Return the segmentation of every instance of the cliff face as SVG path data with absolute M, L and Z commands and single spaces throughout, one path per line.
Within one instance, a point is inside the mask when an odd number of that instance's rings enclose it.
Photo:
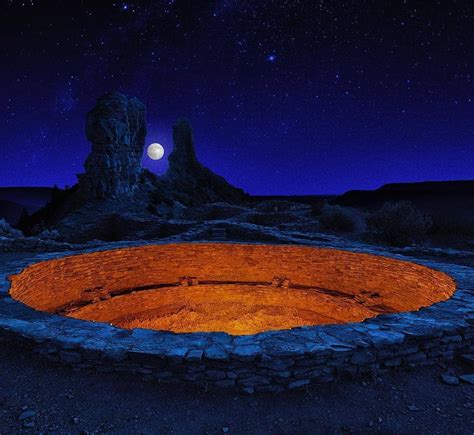
M 96 106 L 87 114 L 86 123 L 86 132 L 87 138 L 92 144 L 92 149 L 85 163 L 85 173 L 78 176 L 79 180 L 77 193 L 83 200 L 91 200 L 112 197 L 129 194 L 138 188 L 140 177 L 142 170 L 140 161 L 144 148 L 146 132 L 146 108 L 140 101 L 134 98 L 130 98 L 118 93 L 111 93 L 103 96 L 98 100 Z

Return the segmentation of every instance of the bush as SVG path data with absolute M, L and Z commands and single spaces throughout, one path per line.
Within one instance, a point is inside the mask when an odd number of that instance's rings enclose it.
M 298 218 L 293 215 L 289 213 L 246 213 L 239 216 L 235 219 L 237 221 L 262 226 L 276 226 L 282 224 L 288 223 L 292 223 L 298 221 Z
M 0 236 L 7 237 L 17 238 L 18 237 L 22 237 L 22 232 L 13 228 L 2 218 L 0 218 Z
M 288 201 L 278 200 L 269 200 L 257 204 L 254 208 L 257 212 L 264 213 L 270 213 L 287 212 L 292 210 L 296 208 L 300 208 L 301 204 Z
M 241 214 L 248 210 L 240 206 L 230 204 L 222 202 L 218 203 L 214 203 L 206 204 L 200 207 L 193 207 L 189 208 L 185 211 L 185 215 L 192 219 L 197 219 L 206 221 L 211 220 L 224 220 L 232 218 Z
M 353 232 L 356 228 L 358 223 L 358 219 L 356 215 L 352 210 L 342 207 L 338 205 L 334 205 L 324 204 L 321 210 L 321 214 L 319 218 L 320 222 L 326 229 L 335 231 L 344 232 Z
M 51 230 L 48 229 L 44 230 L 40 233 L 38 235 L 39 238 L 44 239 L 56 240 L 59 239 L 60 235 L 59 231 L 55 229 Z
M 317 200 L 319 201 L 312 202 L 310 205 L 311 209 L 311 214 L 314 216 L 321 216 L 323 209 L 326 204 L 325 201 L 321 200 Z
M 422 212 L 411 203 L 407 201 L 394 202 L 386 203 L 368 219 L 368 225 L 369 229 L 376 238 L 390 245 L 397 246 L 405 246 L 416 242 L 420 242 L 425 239 L 427 232 L 432 228 L 432 220 L 429 216 Z

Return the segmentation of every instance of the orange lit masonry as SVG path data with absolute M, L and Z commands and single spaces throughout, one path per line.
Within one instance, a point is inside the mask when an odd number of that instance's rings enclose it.
M 13 298 L 39 310 L 91 321 L 106 322 L 122 328 L 144 328 L 177 332 L 222 331 L 237 335 L 253 334 L 261 331 L 286 329 L 306 325 L 331 324 L 360 321 L 384 313 L 411 311 L 448 299 L 455 291 L 455 282 L 446 274 L 417 264 L 384 257 L 341 250 L 294 246 L 251 244 L 184 243 L 136 247 L 83 254 L 38 263 L 11 277 L 12 282 L 10 293 Z

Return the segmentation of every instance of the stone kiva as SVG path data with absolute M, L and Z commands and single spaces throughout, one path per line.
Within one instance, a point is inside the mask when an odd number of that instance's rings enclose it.
M 435 263 L 396 255 L 380 256 L 380 251 L 361 252 L 286 246 L 227 244 L 167 244 L 130 247 L 127 242 L 113 250 L 86 249 L 79 255 L 64 257 L 64 253 L 46 253 L 8 264 L 0 271 L 0 345 L 24 347 L 52 362 L 71 366 L 76 370 L 92 370 L 137 376 L 151 381 L 190 384 L 209 389 L 226 388 L 247 394 L 261 392 L 276 392 L 351 378 L 362 380 L 388 372 L 441 363 L 474 353 L 474 269 L 454 264 Z M 198 301 L 192 297 L 210 283 L 228 288 L 233 281 L 264 281 L 271 293 L 266 295 L 253 287 L 251 294 L 259 301 L 254 307 L 264 311 L 270 307 L 272 316 L 284 307 L 293 309 L 299 300 L 299 316 L 286 318 L 297 324 L 266 325 L 250 322 L 225 301 L 213 304 L 214 290 Z M 189 323 L 183 324 L 180 333 L 174 333 L 176 316 L 184 302 L 196 305 L 195 314 L 202 316 L 201 305 L 209 303 L 226 313 L 225 320 L 232 334 L 221 332 L 223 328 L 189 328 Z M 331 310 L 332 319 L 306 324 L 308 309 L 321 310 L 324 297 L 338 301 L 339 310 Z M 173 291 L 185 291 L 190 297 L 173 299 L 174 307 L 163 292 L 165 283 L 174 283 Z M 300 287 L 305 283 L 320 291 L 316 299 L 294 299 L 298 292 L 310 290 Z M 289 278 L 289 288 L 271 286 L 276 272 Z M 175 317 L 171 324 L 156 323 L 165 308 Z M 233 287 L 225 291 L 238 305 L 244 301 Z M 160 298 L 148 297 L 152 285 L 159 285 Z M 121 302 L 124 297 L 136 298 L 135 311 L 133 302 L 127 308 Z M 362 311 L 384 309 L 382 314 L 366 316 Z M 178 286 L 178 277 L 187 277 L 187 287 Z M 351 295 L 357 296 L 351 305 L 346 302 Z M 277 305 L 274 298 L 279 292 L 282 297 Z M 472 382 L 470 377 L 460 377 L 464 383 Z M 233 330 L 236 324 L 243 326 L 243 331 Z M 346 310 L 349 305 L 358 306 L 356 310 Z M 398 312 L 387 313 L 390 308 Z

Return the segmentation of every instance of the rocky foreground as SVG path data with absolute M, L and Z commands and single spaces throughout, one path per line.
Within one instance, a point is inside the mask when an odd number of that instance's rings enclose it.
M 55 367 L 16 349 L 0 348 L 0 434 L 21 433 L 221 433 L 300 434 L 391 433 L 474 434 L 474 386 L 464 382 L 454 385 L 446 384 L 441 377 L 446 372 L 463 373 L 468 367 L 458 362 L 446 367 L 428 367 L 410 372 L 401 372 L 363 381 L 321 385 L 307 390 L 274 395 L 270 394 L 244 396 L 226 392 L 206 392 L 185 387 L 142 382 L 135 379 L 109 374 L 75 372 L 65 367 Z

